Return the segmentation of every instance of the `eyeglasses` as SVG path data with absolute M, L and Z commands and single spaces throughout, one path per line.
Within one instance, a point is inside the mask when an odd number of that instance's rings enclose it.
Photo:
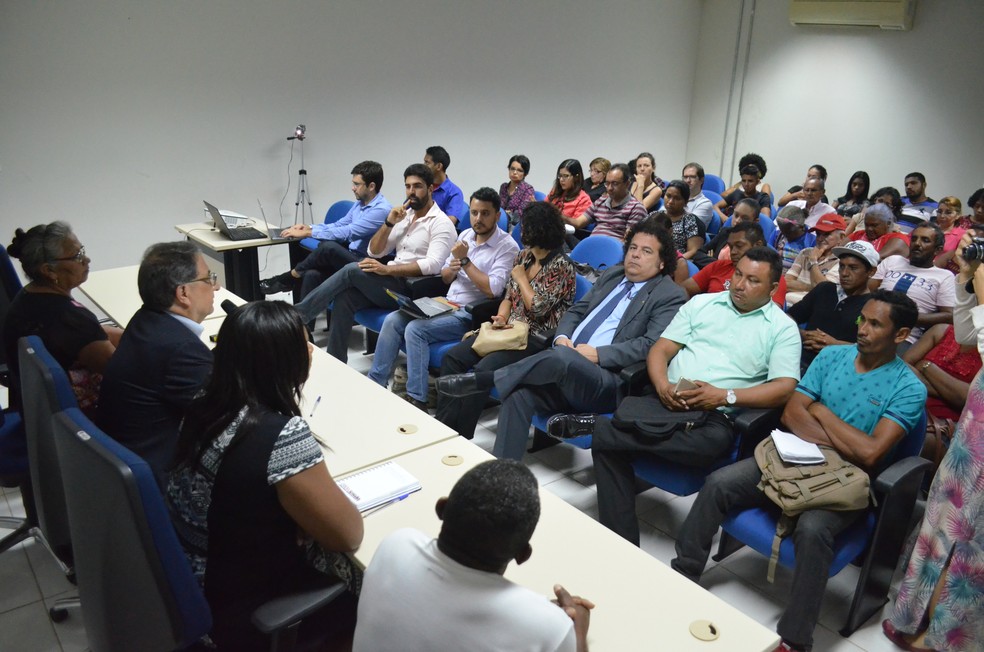
M 557 174 L 557 179 L 562 181 L 567 180 L 572 178 L 572 174 Z
M 58 258 L 52 259 L 51 262 L 60 262 L 75 261 L 81 264 L 86 256 L 86 251 L 84 246 L 81 246 L 77 253 L 72 256 L 68 257 Z
M 206 277 L 201 278 L 193 279 L 183 284 L 185 285 L 196 282 L 206 282 L 210 284 L 213 288 L 217 286 L 218 282 L 218 277 L 217 273 L 210 271 Z
M 509 167 L 507 171 L 519 174 L 523 174 L 525 171 L 521 168 Z

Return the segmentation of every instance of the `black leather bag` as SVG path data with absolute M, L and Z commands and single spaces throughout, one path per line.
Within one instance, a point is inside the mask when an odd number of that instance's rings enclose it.
M 676 430 L 686 430 L 705 425 L 709 413 L 703 410 L 681 411 L 673 411 L 666 408 L 657 397 L 652 395 L 642 397 L 628 396 L 620 403 L 611 420 L 612 426 L 624 432 L 634 432 L 645 438 L 660 440 L 668 439 Z

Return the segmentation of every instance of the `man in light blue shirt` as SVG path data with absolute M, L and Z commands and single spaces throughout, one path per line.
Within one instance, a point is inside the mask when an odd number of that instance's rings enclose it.
M 711 465 L 731 450 L 735 436 L 730 414 L 737 408 L 769 408 L 782 406 L 793 392 L 799 377 L 801 343 L 797 326 L 772 300 L 783 270 L 779 254 L 766 247 L 754 247 L 738 261 L 728 292 L 698 295 L 683 306 L 648 353 L 647 366 L 658 396 L 651 397 L 654 415 L 668 411 L 705 411 L 707 419 L 700 425 L 678 428 L 663 438 L 641 437 L 638 432 L 616 428 L 609 418 L 599 417 L 595 425 L 592 447 L 598 494 L 600 522 L 635 544 L 639 544 L 639 531 L 635 511 L 635 487 L 632 460 L 640 454 L 654 455 L 667 461 L 697 468 Z M 694 385 L 692 389 L 677 388 L 681 383 Z
M 282 274 L 260 281 L 260 288 L 266 294 L 291 291 L 297 283 L 301 282 L 300 299 L 345 265 L 365 258 L 369 241 L 383 223 L 392 207 L 381 193 L 383 181 L 383 167 L 375 161 L 363 161 L 352 169 L 352 190 L 357 200 L 344 217 L 334 223 L 310 225 L 299 224 L 289 227 L 282 232 L 282 237 L 301 238 L 312 237 L 322 241 L 318 248 L 291 270 Z
M 461 339 L 472 326 L 472 317 L 464 308 L 471 303 L 500 297 L 509 278 L 519 248 L 511 236 L 497 227 L 501 202 L 498 192 L 484 186 L 470 197 L 470 228 L 460 233 L 441 272 L 442 280 L 452 283 L 446 296 L 449 302 L 459 307 L 452 313 L 425 319 L 416 319 L 399 310 L 391 313 L 385 318 L 377 343 L 369 378 L 386 387 L 401 346 L 406 342 L 407 370 L 407 400 L 426 412 L 430 343 Z

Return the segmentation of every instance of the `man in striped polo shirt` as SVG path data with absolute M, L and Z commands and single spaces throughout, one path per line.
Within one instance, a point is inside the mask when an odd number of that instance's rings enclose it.
M 585 228 L 594 222 L 595 227 L 590 235 L 607 235 L 623 240 L 629 229 L 648 215 L 644 205 L 629 194 L 629 181 L 630 177 L 628 165 L 617 162 L 608 172 L 605 183 L 607 194 L 598 200 L 581 216 L 575 219 L 573 223 L 578 228 Z

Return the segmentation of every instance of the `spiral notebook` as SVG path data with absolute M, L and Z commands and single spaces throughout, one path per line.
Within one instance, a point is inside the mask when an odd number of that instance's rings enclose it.
M 354 474 L 338 481 L 338 485 L 360 512 L 364 512 L 388 503 L 400 500 L 421 489 L 421 484 L 414 476 L 393 461 L 389 461 Z

